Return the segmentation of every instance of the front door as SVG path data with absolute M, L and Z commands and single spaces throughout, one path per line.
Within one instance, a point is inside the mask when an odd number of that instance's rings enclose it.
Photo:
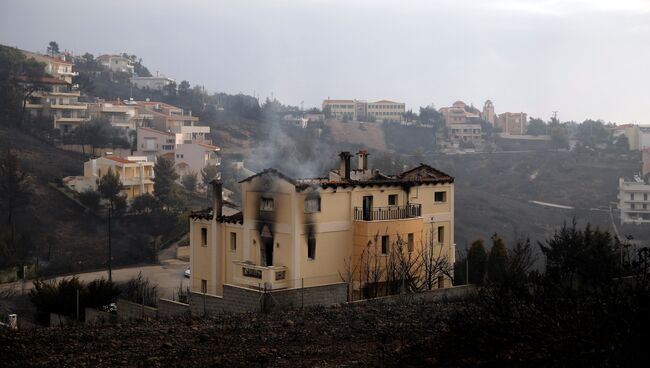
M 260 233 L 261 241 L 260 249 L 261 255 L 261 266 L 273 266 L 273 239 L 272 234 L 268 226 L 265 225 L 262 230 L 261 235 Z
M 373 196 L 364 196 L 363 199 L 363 219 L 364 221 L 368 221 L 372 220 L 371 216 L 373 204 Z

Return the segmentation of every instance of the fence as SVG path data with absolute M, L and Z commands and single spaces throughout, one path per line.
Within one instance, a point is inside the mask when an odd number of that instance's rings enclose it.
M 368 221 L 391 220 L 403 219 L 417 217 L 421 215 L 421 204 L 409 204 L 404 206 L 373 207 L 369 208 L 361 207 L 354 207 L 354 220 L 361 221 Z
M 194 292 L 190 293 L 190 308 L 193 316 L 203 316 L 224 313 L 257 312 L 266 312 L 321 305 L 325 306 L 334 304 L 345 303 L 347 299 L 348 285 L 342 281 L 339 275 L 327 276 L 287 280 L 288 287 L 280 289 L 271 289 L 269 284 L 260 283 L 255 287 L 224 284 L 223 289 L 223 296 L 217 296 Z

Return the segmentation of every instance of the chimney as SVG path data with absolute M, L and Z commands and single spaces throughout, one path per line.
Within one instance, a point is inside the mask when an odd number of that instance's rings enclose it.
M 346 180 L 350 179 L 350 172 L 351 168 L 350 165 L 351 155 L 349 152 L 345 151 L 339 154 L 340 160 L 339 171 L 339 175 L 342 180 L 344 179 Z
M 368 158 L 369 154 L 368 154 L 367 150 L 361 150 L 357 153 L 358 159 L 358 170 L 367 170 L 368 168 Z
M 222 192 L 223 186 L 221 180 L 215 179 L 211 181 L 212 189 L 212 206 L 215 220 L 222 216 L 223 196 Z

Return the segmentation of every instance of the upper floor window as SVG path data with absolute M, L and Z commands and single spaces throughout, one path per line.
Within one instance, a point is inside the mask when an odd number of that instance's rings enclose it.
M 398 198 L 397 194 L 392 194 L 388 196 L 388 205 L 394 206 L 392 205 L 397 205 L 397 198 Z
M 381 253 L 382 255 L 386 255 L 388 254 L 389 240 L 389 236 L 387 235 L 383 235 L 381 238 Z
M 313 213 L 320 212 L 321 210 L 321 199 L 319 198 L 307 198 L 305 201 L 305 213 Z
M 207 246 L 207 228 L 201 228 L 201 246 Z
M 231 232 L 230 235 L 230 250 L 234 252 L 237 250 L 237 235 L 235 232 Z
M 262 197 L 260 203 L 260 210 L 263 211 L 273 211 L 274 209 L 274 202 L 273 198 L 270 198 Z
M 434 195 L 434 202 L 437 203 L 443 203 L 447 201 L 447 192 L 445 191 L 436 191 Z
M 409 253 L 412 253 L 414 249 L 414 235 L 413 233 L 409 233 L 407 237 L 407 248 Z

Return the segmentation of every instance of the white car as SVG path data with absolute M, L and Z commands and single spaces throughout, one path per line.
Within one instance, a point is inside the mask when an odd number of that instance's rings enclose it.
M 191 271 L 189 267 L 184 271 L 184 276 L 188 278 L 192 277 L 191 276 Z

